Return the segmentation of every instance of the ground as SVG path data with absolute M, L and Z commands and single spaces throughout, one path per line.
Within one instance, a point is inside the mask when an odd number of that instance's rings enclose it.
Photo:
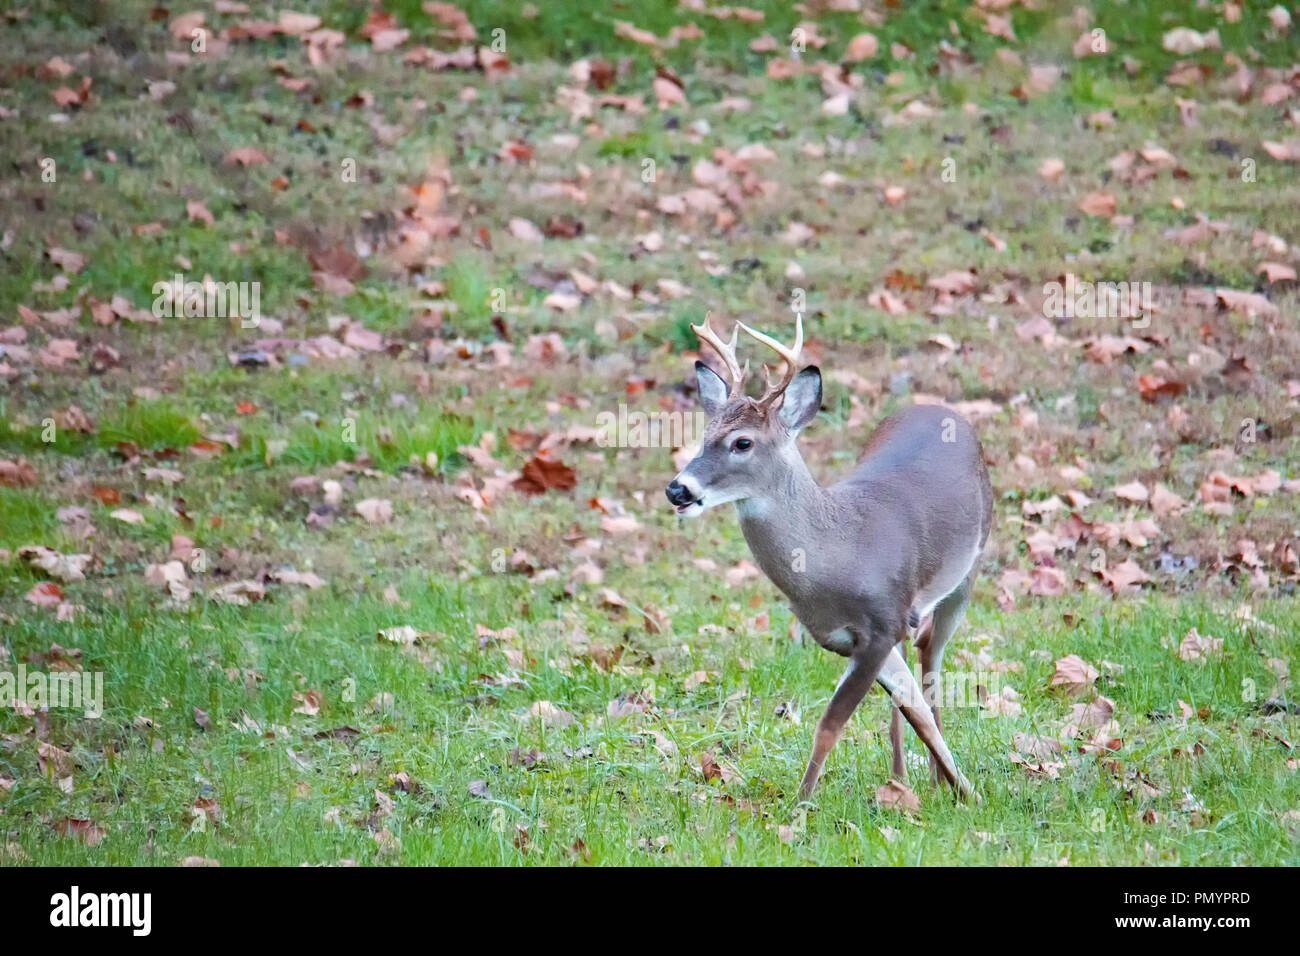
M 1287 680 L 1297 649 L 1300 355 L 1296 286 L 1300 79 L 1289 12 L 1259 4 L 938 2 L 565 5 L 300 2 L 187 4 L 64 2 L 8 6 L 0 94 L 0 673 L 102 675 L 102 714 L 21 698 L 0 710 L 0 864 L 1278 864 L 1298 861 L 1300 720 Z M 685 454 L 669 439 L 605 441 L 599 425 L 625 410 L 693 424 L 693 322 L 742 320 L 788 339 L 800 310 L 826 383 L 824 410 L 800 444 L 824 482 L 850 471 L 874 423 L 910 401 L 945 401 L 975 421 L 994 480 L 996 522 L 968 619 L 949 649 L 945 736 L 983 803 L 962 805 L 930 782 L 919 743 L 909 735 L 910 789 L 889 788 L 888 700 L 871 693 L 834 752 L 812 801 L 798 801 L 798 778 L 842 661 L 801 637 L 778 593 L 755 571 L 729 508 L 680 523 L 662 496 Z M 230 302 L 162 318 L 175 274 L 190 282 L 257 283 L 257 315 Z M 1150 283 L 1134 315 L 1073 294 L 1098 282 Z

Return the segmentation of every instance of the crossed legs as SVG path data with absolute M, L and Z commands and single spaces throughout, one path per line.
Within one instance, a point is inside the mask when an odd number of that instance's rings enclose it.
M 941 775 L 964 797 L 974 792 L 971 785 L 957 768 L 917 684 L 898 647 L 886 640 L 876 640 L 855 652 L 816 729 L 813 750 L 801 784 L 801 798 L 807 798 L 815 787 L 827 756 L 843 732 L 845 725 L 873 682 L 878 681 L 890 693 L 898 712 L 908 721 L 929 749 Z
M 854 652 L 850 658 L 848 666 L 834 692 L 825 712 L 819 721 L 814 736 L 813 750 L 800 787 L 801 798 L 806 799 L 814 789 L 826 758 L 843 731 L 847 722 L 875 680 L 886 658 L 894 649 L 885 641 L 878 641 Z
M 921 667 L 921 684 L 936 727 L 941 734 L 942 666 L 945 647 L 963 619 L 970 601 L 974 580 L 973 572 L 952 592 L 942 600 L 919 626 L 916 641 Z M 892 756 L 891 770 L 895 779 L 906 782 L 907 778 L 904 754 L 902 716 L 896 706 L 892 714 L 890 732 Z M 931 762 L 931 776 L 936 783 L 943 779 L 942 769 L 932 755 Z M 905 647 L 902 656 L 906 660 Z
M 816 730 L 813 751 L 801 784 L 801 796 L 807 798 L 815 787 L 826 758 L 872 683 L 878 680 L 893 698 L 890 732 L 891 746 L 891 776 L 901 781 L 907 781 L 902 721 L 908 721 L 931 753 L 931 771 L 935 781 L 945 780 L 965 798 L 973 793 L 971 785 L 959 771 L 943 739 L 940 713 L 942 660 L 945 647 L 962 620 L 971 599 L 974 571 L 940 603 L 922 624 L 916 640 L 925 690 L 924 695 L 906 663 L 905 640 L 902 646 L 883 641 L 867 642 L 855 652 Z

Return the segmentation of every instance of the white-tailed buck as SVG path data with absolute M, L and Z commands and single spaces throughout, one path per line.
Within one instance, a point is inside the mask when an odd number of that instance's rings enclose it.
M 795 437 L 818 413 L 823 392 L 818 367 L 797 368 L 804 333 L 798 316 L 795 344 L 789 348 L 741 323 L 726 343 L 705 323 L 692 329 L 721 357 L 729 381 L 698 360 L 695 365 L 701 404 L 711 418 L 698 454 L 668 486 L 665 493 L 680 515 L 693 517 L 714 506 L 735 501 L 743 533 L 759 567 L 788 598 L 798 619 L 820 645 L 850 660 L 816 731 L 812 754 L 801 784 L 802 797 L 811 794 L 828 754 L 870 686 L 878 680 L 894 699 L 891 733 L 893 775 L 906 780 L 901 719 L 905 717 L 931 752 L 933 771 L 967 797 L 972 788 L 955 764 L 941 734 L 937 689 L 944 647 L 965 615 L 979 559 L 992 523 L 992 492 L 979 441 L 968 423 L 954 411 L 940 406 L 913 406 L 884 420 L 869 438 L 862 461 L 847 479 L 824 488 L 811 475 L 796 446 Z M 776 351 L 785 362 L 784 374 L 755 399 L 743 394 L 745 373 L 734 354 L 739 328 Z M 914 631 L 928 694 L 923 696 L 899 646 Z

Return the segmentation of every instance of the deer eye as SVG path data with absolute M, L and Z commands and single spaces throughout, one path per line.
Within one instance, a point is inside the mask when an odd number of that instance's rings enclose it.
M 752 440 L 747 438 L 740 438 L 735 441 L 732 446 L 732 451 L 742 452 L 750 450 L 752 448 L 753 444 Z

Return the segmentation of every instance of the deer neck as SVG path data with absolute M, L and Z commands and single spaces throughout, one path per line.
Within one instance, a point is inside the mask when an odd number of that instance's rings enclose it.
M 835 525 L 834 511 L 829 494 L 813 477 L 793 444 L 777 459 L 775 478 L 764 493 L 736 502 L 743 534 L 758 565 L 773 582 L 790 597 L 798 583 L 806 583 L 806 575 L 796 572 L 801 552 L 805 554 L 814 548 L 825 532 Z

